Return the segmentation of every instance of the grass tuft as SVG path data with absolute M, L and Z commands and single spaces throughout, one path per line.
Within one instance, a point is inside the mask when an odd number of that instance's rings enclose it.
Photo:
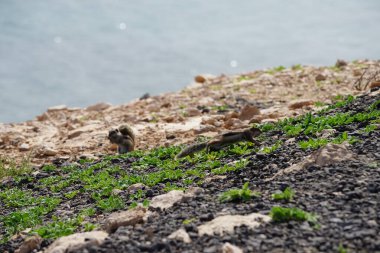
M 243 185 L 242 189 L 232 189 L 227 191 L 223 193 L 219 196 L 219 201 L 224 202 L 233 202 L 248 201 L 253 197 L 258 197 L 260 193 L 256 192 L 252 192 L 249 188 L 249 182 L 247 182 Z
M 282 200 L 284 200 L 288 202 L 292 200 L 294 196 L 295 193 L 294 192 L 290 187 L 287 187 L 284 191 L 280 193 L 276 193 L 272 194 L 272 198 L 277 201 Z

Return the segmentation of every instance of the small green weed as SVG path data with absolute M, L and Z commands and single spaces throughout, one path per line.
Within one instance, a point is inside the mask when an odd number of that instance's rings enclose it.
M 338 247 L 338 253 L 348 253 L 348 251 L 342 244 L 341 242 Z
M 282 200 L 284 200 L 288 202 L 292 200 L 294 196 L 294 192 L 290 187 L 286 187 L 286 188 L 283 192 L 279 193 L 276 193 L 272 194 L 272 198 L 277 201 Z
M 18 163 L 17 163 L 11 158 L 0 156 L 0 179 L 1 179 L 8 176 L 15 177 L 20 176 L 24 174 L 30 174 L 32 171 L 32 167 L 30 163 L 30 158 L 28 157 L 24 157 L 19 165 Z
M 185 225 L 191 224 L 192 223 L 198 219 L 194 218 L 189 218 L 191 219 L 187 219 L 183 220 L 182 224 Z
M 282 143 L 281 141 L 277 141 L 274 145 L 267 147 L 265 147 L 261 148 L 260 152 L 265 154 L 269 154 L 272 153 L 281 147 Z
M 122 198 L 112 195 L 111 196 L 105 199 L 99 199 L 97 202 L 97 207 L 106 212 L 110 212 L 116 210 L 124 208 L 125 204 Z
M 230 202 L 249 201 L 252 197 L 256 197 L 260 195 L 259 194 L 258 192 L 252 192 L 249 188 L 249 182 L 247 182 L 243 185 L 242 189 L 231 189 L 223 193 L 219 196 L 219 200 L 222 202 Z
M 291 67 L 293 71 L 294 70 L 302 70 L 303 68 L 301 64 L 296 64 Z
M 315 225 L 317 224 L 317 219 L 316 215 L 309 213 L 297 208 L 288 208 L 276 206 L 272 208 L 270 214 L 270 215 L 275 222 L 286 222 L 291 220 L 302 221 L 307 221 Z

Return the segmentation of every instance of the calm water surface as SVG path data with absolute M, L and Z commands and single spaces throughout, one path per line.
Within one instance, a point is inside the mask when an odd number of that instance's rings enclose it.
M 51 106 L 61 104 L 84 107 L 102 101 L 116 104 L 125 103 L 148 92 L 152 95 L 180 89 L 191 82 L 194 75 L 201 73 L 238 73 L 260 68 L 296 64 L 333 65 L 337 58 L 351 60 L 361 58 L 380 59 L 380 0 L 355 1 L 351 0 L 292 0 L 288 1 L 274 0 L 263 1 L 243 0 L 238 1 L 218 0 L 160 0 L 123 1 L 119 0 L 32 0 L 1 0 L 0 5 L 0 122 L 15 122 L 31 119 Z

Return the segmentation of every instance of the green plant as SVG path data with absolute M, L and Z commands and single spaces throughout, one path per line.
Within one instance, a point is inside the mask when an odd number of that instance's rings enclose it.
M 125 204 L 121 197 L 116 196 L 112 195 L 111 196 L 105 199 L 99 199 L 97 202 L 97 207 L 106 212 L 110 212 L 116 210 L 124 208 Z
M 191 224 L 192 223 L 198 219 L 194 218 L 189 218 L 191 219 L 187 219 L 183 220 L 182 224 L 185 225 Z
M 53 164 L 48 164 L 50 165 L 45 165 L 42 167 L 42 171 L 47 172 L 48 172 L 48 173 L 56 170 L 57 169 L 55 165 Z
M 174 190 L 183 190 L 181 191 L 185 190 L 185 188 L 177 186 L 178 185 L 172 184 L 169 182 L 168 182 L 164 185 L 166 186 L 162 189 L 166 192 L 168 192 Z
M 150 203 L 151 202 L 147 199 L 145 199 L 142 203 L 143 207 L 145 207 L 145 208 L 149 207 Z
M 286 187 L 286 188 L 283 192 L 279 193 L 276 193 L 272 194 L 272 198 L 277 201 L 280 200 L 290 201 L 292 200 L 294 196 L 294 192 L 290 187 Z
M 292 66 L 292 70 L 302 70 L 303 68 L 301 64 L 296 64 Z
M 323 102 L 318 101 L 313 104 L 317 107 L 322 107 L 326 105 L 324 102 Z
M 317 224 L 317 219 L 316 215 L 309 213 L 297 208 L 288 208 L 276 206 L 271 208 L 270 215 L 271 216 L 273 221 L 278 222 L 286 222 L 291 220 L 302 221 L 307 221 L 315 225 Z
M 227 191 L 222 193 L 219 197 L 219 201 L 224 202 L 230 202 L 247 201 L 251 199 L 252 197 L 256 197 L 260 195 L 259 194 L 258 192 L 252 192 L 249 188 L 249 182 L 247 182 L 243 185 L 242 189 L 231 189 Z
M 330 142 L 326 139 L 321 138 L 319 139 L 314 139 L 312 138 L 307 141 L 300 141 L 298 144 L 301 149 L 306 149 L 310 148 L 312 149 L 316 149 L 320 147 L 325 146 L 325 145 Z
M 338 253 L 348 253 L 348 250 L 345 248 L 344 247 L 341 242 L 338 247 Z
M 84 231 L 87 232 L 94 230 L 97 226 L 95 224 L 91 223 L 85 223 L 84 226 Z
M 378 127 L 376 125 L 370 124 L 371 125 L 367 125 L 362 131 L 362 132 L 367 133 L 369 133 L 377 129 Z
M 32 167 L 30 163 L 30 157 L 24 157 L 20 163 L 16 163 L 12 158 L 3 156 L 0 156 L 0 179 L 1 179 L 8 176 L 15 177 L 20 176 L 24 174 L 30 174 L 32 171 Z
M 74 190 L 76 191 L 67 192 L 69 193 L 64 193 L 64 196 L 69 199 L 71 199 L 75 197 L 79 192 L 79 190 Z
M 260 151 L 265 154 L 267 154 L 271 153 L 275 151 L 279 148 L 280 148 L 282 143 L 281 141 L 277 141 L 274 145 L 267 147 L 260 148 L 262 149 Z
M 58 219 L 60 218 L 54 216 L 53 218 L 53 222 L 51 222 L 43 226 L 41 226 L 34 230 L 33 232 L 35 232 L 44 238 L 49 238 L 53 239 L 64 236 L 69 235 L 75 232 L 75 231 L 79 226 L 83 218 L 79 217 L 72 219 L 68 219 L 63 221 Z

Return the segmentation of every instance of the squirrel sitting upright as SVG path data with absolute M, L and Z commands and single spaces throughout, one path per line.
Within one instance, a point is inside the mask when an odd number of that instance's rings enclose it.
M 229 145 L 242 141 L 248 141 L 254 143 L 256 146 L 260 143 L 253 138 L 260 135 L 261 133 L 260 129 L 253 127 L 248 129 L 240 131 L 235 131 L 229 132 L 219 135 L 215 137 L 209 141 L 195 144 L 189 146 L 182 150 L 175 158 L 182 158 L 188 155 L 190 155 L 205 149 L 209 152 L 212 151 L 217 151 Z
M 114 143 L 118 145 L 118 153 L 121 154 L 129 152 L 134 150 L 135 144 L 135 136 L 133 131 L 131 127 L 127 125 L 122 125 L 117 129 L 113 129 L 109 131 L 108 138 L 112 144 L 113 143 Z

